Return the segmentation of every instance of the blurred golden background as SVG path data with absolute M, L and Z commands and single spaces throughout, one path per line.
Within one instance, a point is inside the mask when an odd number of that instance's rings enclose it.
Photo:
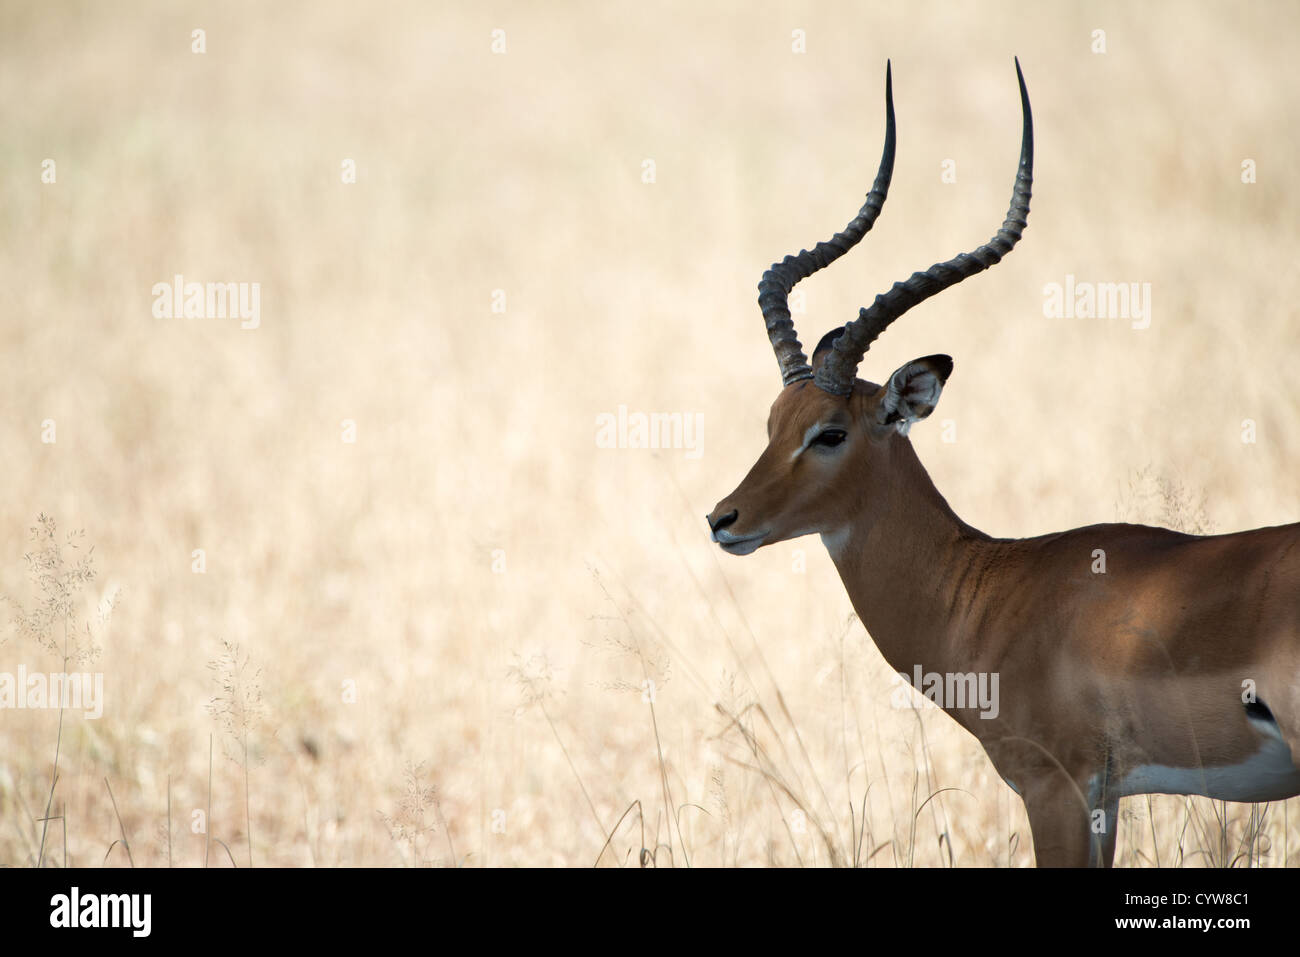
M 1300 85 L 1296 4 L 603 4 L 6 4 L 0 11 L 3 196 L 0 562 L 0 673 L 63 667 L 19 618 L 48 600 L 25 562 L 39 514 L 93 546 L 94 577 L 58 607 L 100 647 L 104 716 L 45 710 L 0 710 L 0 865 L 83 865 L 143 863 L 185 866 L 785 864 L 1020 866 L 1033 862 L 1025 813 L 973 740 L 938 710 L 891 708 L 890 671 L 861 628 L 820 541 L 802 538 L 735 559 L 710 545 L 703 517 L 756 459 L 780 380 L 755 299 L 765 266 L 842 228 L 860 205 L 880 157 L 884 63 L 892 58 L 899 142 L 891 196 L 875 229 L 851 255 L 805 284 L 799 333 L 808 348 L 896 279 L 986 240 L 1002 220 L 1014 176 L 1020 121 L 1012 57 L 1020 55 L 1034 109 L 1037 149 L 1032 211 L 1024 241 L 1002 265 L 921 306 L 875 344 L 860 373 L 876 380 L 909 358 L 946 351 L 957 365 L 936 415 L 911 433 L 920 457 L 959 515 L 992 535 L 1021 536 L 1120 518 L 1217 532 L 1297 520 L 1297 263 Z M 1298 803 L 1255 808 L 1165 797 L 1124 801 L 1117 864 L 1285 864 L 1300 854 Z M 1044 316 L 1044 287 L 1067 280 L 1151 284 L 1151 322 Z M 260 319 L 156 317 L 154 284 L 185 281 L 259 283 Z M 620 409 L 701 416 L 698 449 L 598 448 L 597 418 Z

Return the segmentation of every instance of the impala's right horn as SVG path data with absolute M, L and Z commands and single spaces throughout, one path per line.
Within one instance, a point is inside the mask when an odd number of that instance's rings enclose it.
M 885 201 L 892 174 L 895 151 L 895 126 L 890 65 L 887 61 L 886 86 L 886 131 L 883 152 L 876 178 L 857 216 L 840 232 L 827 241 L 818 243 L 812 251 L 803 250 L 796 256 L 787 256 L 782 262 L 773 264 L 763 275 L 759 285 L 759 303 L 785 385 L 814 376 L 795 331 L 788 305 L 788 295 L 796 284 L 839 258 L 860 241 L 873 225 Z
M 923 272 L 916 272 L 907 281 L 897 283 L 887 292 L 878 296 L 870 307 L 861 308 L 859 318 L 847 324 L 816 373 L 815 384 L 828 393 L 845 396 L 851 393 L 858 365 L 871 344 L 889 324 L 915 305 L 957 283 L 996 264 L 1015 246 L 1027 225 L 1032 182 L 1033 148 L 1032 114 L 1024 80 L 1017 58 L 1016 69 L 1022 106 L 1023 126 L 1020 160 L 1010 205 L 1005 221 L 992 239 L 969 254 L 961 254 L 946 262 L 937 263 Z

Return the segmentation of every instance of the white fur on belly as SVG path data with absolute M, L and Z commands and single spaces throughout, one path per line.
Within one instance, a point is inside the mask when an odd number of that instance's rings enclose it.
M 1153 764 L 1136 767 L 1123 778 L 1119 788 L 1124 796 L 1147 793 L 1158 793 L 1206 796 L 1215 799 L 1242 802 L 1258 802 L 1280 800 L 1300 794 L 1300 770 L 1293 762 L 1290 749 L 1273 722 L 1252 720 L 1251 724 L 1263 733 L 1261 748 L 1246 760 L 1234 765 L 1198 768 L 1176 768 Z

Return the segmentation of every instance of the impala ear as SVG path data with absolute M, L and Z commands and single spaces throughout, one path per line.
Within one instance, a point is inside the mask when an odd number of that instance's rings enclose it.
M 937 404 L 944 385 L 953 368 L 952 357 L 945 355 L 932 355 L 906 363 L 892 374 L 884 388 L 884 395 L 878 407 L 877 418 L 881 425 L 894 425 L 900 434 L 906 435 L 912 423 L 928 417 Z
M 821 365 L 829 354 L 833 343 L 844 331 L 844 325 L 825 334 L 818 343 L 811 356 L 811 366 L 814 376 L 819 370 Z

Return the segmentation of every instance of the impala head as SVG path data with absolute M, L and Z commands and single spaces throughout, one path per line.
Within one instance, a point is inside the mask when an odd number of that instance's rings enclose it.
M 911 424 L 930 415 L 953 366 L 950 357 L 937 354 L 904 364 L 879 385 L 856 378 L 857 368 L 870 345 L 887 326 L 914 305 L 996 263 L 1012 249 L 1026 226 L 1032 178 L 1033 134 L 1029 101 L 1018 61 L 1016 65 L 1023 115 L 1021 154 L 1010 207 L 1003 225 L 988 243 L 894 284 L 846 325 L 827 334 L 816 347 L 810 364 L 796 335 L 788 307 L 789 292 L 800 281 L 839 258 L 860 241 L 882 210 L 892 174 L 895 148 L 895 128 L 890 69 L 886 75 L 886 132 L 882 159 L 873 185 L 855 219 L 828 241 L 771 265 L 759 283 L 759 302 L 785 386 L 773 403 L 768 422 L 768 446 L 739 486 L 706 517 L 715 541 L 732 554 L 747 554 L 765 545 L 811 533 L 830 533 L 843 526 L 853 511 L 889 485 L 899 453 Z

